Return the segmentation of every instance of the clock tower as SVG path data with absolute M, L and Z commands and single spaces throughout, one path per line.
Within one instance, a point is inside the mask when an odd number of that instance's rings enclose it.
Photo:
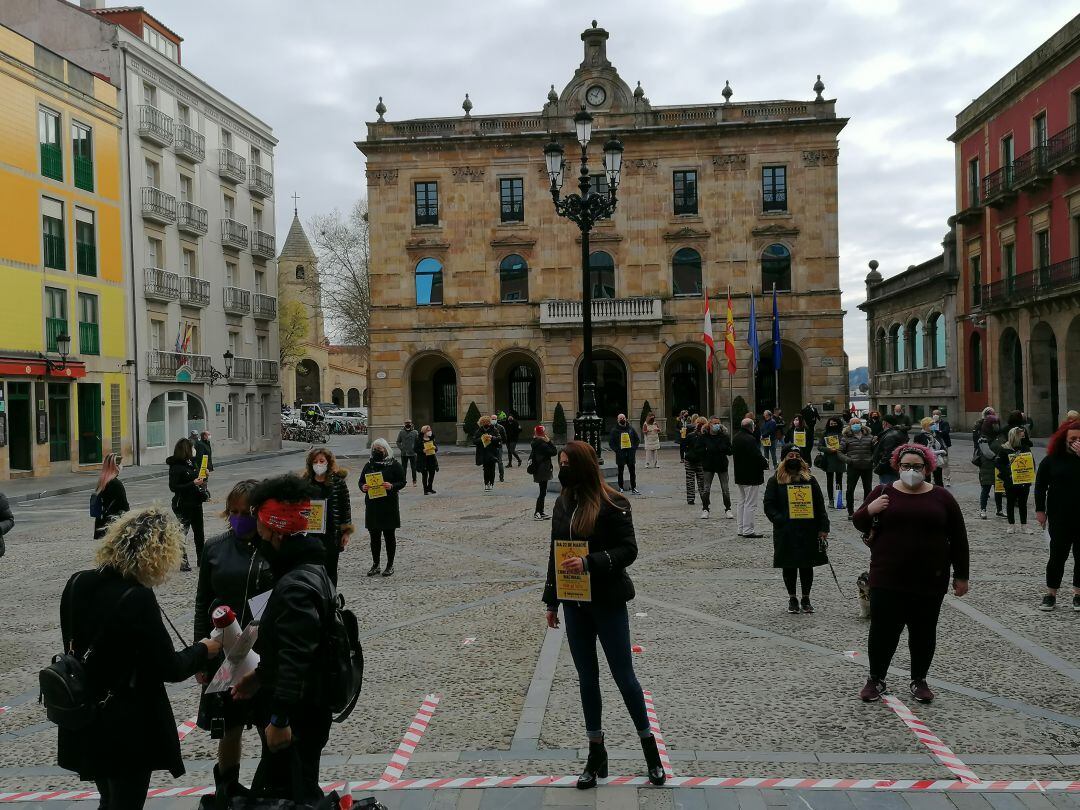
M 594 19 L 592 26 L 581 34 L 584 50 L 583 59 L 570 81 L 558 96 L 558 114 L 572 115 L 584 105 L 591 113 L 630 113 L 648 108 L 648 100 L 636 96 L 608 59 L 606 52 L 606 46 L 609 35 L 608 31 L 599 27 Z

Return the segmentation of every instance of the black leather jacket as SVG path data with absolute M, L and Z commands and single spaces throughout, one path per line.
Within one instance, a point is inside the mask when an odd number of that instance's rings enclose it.
M 251 618 L 248 600 L 274 587 L 269 565 L 256 550 L 257 534 L 248 541 L 237 537 L 231 529 L 208 541 L 204 548 L 194 609 L 194 632 L 196 640 L 208 637 L 212 629 L 210 614 L 218 606 L 227 605 L 233 609 L 241 627 L 245 627 Z

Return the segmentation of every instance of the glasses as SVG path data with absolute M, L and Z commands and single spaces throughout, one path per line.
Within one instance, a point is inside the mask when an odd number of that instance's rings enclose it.
M 925 469 L 925 465 L 921 463 L 901 463 L 899 467 L 901 471 L 922 471 Z

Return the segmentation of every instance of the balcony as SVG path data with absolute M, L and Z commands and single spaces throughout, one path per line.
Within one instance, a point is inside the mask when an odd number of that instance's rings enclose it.
M 252 230 L 250 248 L 253 255 L 264 258 L 272 258 L 276 255 L 275 242 L 275 235 L 258 230 Z
M 251 293 L 247 290 L 235 287 L 227 287 L 223 287 L 223 307 L 226 313 L 243 315 L 251 312 Z
M 177 155 L 187 159 L 192 162 L 201 162 L 205 156 L 205 137 L 189 126 L 181 123 L 176 125 L 174 140 L 174 150 Z
M 219 176 L 224 180 L 236 183 L 243 183 L 247 181 L 247 171 L 245 158 L 239 154 L 229 149 L 219 149 Z
M 66 270 L 66 251 L 64 239 L 62 235 L 56 235 L 49 233 L 43 233 L 43 262 L 45 267 L 58 270 Z
M 144 297 L 148 299 L 165 302 L 178 300 L 180 296 L 180 280 L 178 274 L 158 268 L 144 268 Z
M 1012 184 L 1015 189 L 1023 189 L 1029 186 L 1037 186 L 1049 181 L 1050 173 L 1047 164 L 1047 146 L 1041 145 L 1035 147 L 1024 154 L 1014 159 L 1012 166 Z
M 254 164 L 250 166 L 249 185 L 249 191 L 253 194 L 265 197 L 272 196 L 274 188 L 273 175 L 270 171 Z
M 1049 139 L 1047 146 L 1047 168 L 1058 170 L 1070 168 L 1080 164 L 1080 122 L 1068 127 Z
M 43 176 L 53 179 L 63 181 L 63 159 L 61 149 L 58 144 L 40 143 L 40 152 L 41 172 Z
M 983 311 L 1007 309 L 1030 300 L 1045 300 L 1062 295 L 1074 294 L 1080 291 L 1080 257 L 1073 257 L 1066 260 L 984 285 L 982 290 L 981 307 Z
M 208 230 L 208 217 L 207 210 L 190 202 L 180 202 L 179 207 L 177 225 L 179 230 L 197 236 L 206 234 Z
M 199 307 L 209 306 L 210 301 L 210 282 L 193 276 L 185 276 L 180 279 L 180 300 L 182 304 Z
M 978 181 L 968 184 L 967 192 L 968 206 L 963 209 L 956 214 L 956 219 L 959 224 L 969 224 L 977 221 L 982 217 L 983 207 L 983 202 L 981 194 L 981 185 Z
M 255 362 L 255 382 L 260 385 L 269 384 L 277 384 L 279 377 L 278 362 L 264 359 L 257 359 Z
M 76 256 L 77 262 L 76 267 L 78 275 L 93 276 L 97 276 L 96 245 L 91 243 L 77 242 L 76 243 Z
M 254 379 L 254 360 L 250 358 L 238 357 L 238 356 L 233 359 L 232 373 L 229 380 L 245 380 L 249 381 Z
M 171 224 L 177 221 L 177 205 L 176 198 L 157 188 L 151 187 L 143 187 L 141 191 L 141 206 L 143 218 L 149 220 L 163 224 Z
M 252 303 L 252 313 L 255 318 L 262 320 L 272 320 L 276 318 L 277 314 L 277 300 L 275 297 L 259 293 L 254 293 Z
M 592 301 L 592 324 L 597 325 L 614 325 L 627 323 L 642 324 L 658 324 L 662 322 L 662 301 L 657 298 L 625 298 L 621 299 L 596 299 Z M 580 301 L 562 300 L 548 300 L 540 302 L 540 327 L 545 328 L 553 328 L 579 326 L 582 322 L 582 305 Z
M 84 355 L 100 355 L 99 327 L 97 323 L 93 323 L 79 322 L 79 345 L 80 353 Z
M 59 340 L 58 342 L 59 335 L 68 335 L 67 321 L 63 318 L 46 317 L 46 351 L 53 352 L 58 352 Z
M 93 162 L 87 158 L 76 155 L 73 156 L 74 182 L 76 187 L 86 191 L 94 192 L 94 181 Z
M 147 354 L 147 367 L 146 371 L 148 379 L 160 381 L 189 381 L 181 376 L 181 369 L 189 368 L 191 381 L 206 381 L 210 380 L 211 361 L 209 356 L 151 350 Z
M 985 204 L 998 209 L 1016 197 L 1016 190 L 1013 183 L 1013 166 L 1009 165 L 1001 168 L 983 177 L 983 199 Z
M 174 136 L 174 126 L 173 119 L 152 105 L 140 105 L 139 110 L 139 124 L 138 129 L 140 137 L 167 148 L 173 144 Z
M 247 226 L 235 220 L 224 217 L 221 221 L 221 241 L 223 246 L 239 249 L 248 247 L 248 230 Z

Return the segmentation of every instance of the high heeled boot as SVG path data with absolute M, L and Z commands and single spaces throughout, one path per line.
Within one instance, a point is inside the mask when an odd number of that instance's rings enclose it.
M 598 742 L 590 741 L 588 758 L 584 770 L 578 778 L 576 785 L 577 789 L 588 789 L 596 787 L 598 778 L 606 778 L 608 774 L 608 757 L 604 742 L 602 740 Z
M 659 786 L 664 784 L 666 780 L 666 776 L 664 768 L 661 761 L 655 737 L 652 735 L 641 738 L 641 744 L 646 760 L 648 771 L 648 778 L 653 785 Z

